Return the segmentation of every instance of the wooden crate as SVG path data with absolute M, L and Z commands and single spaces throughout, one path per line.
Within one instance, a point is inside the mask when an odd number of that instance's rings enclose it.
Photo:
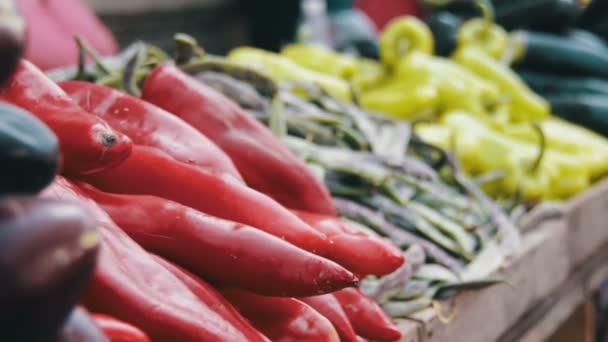
M 504 264 L 496 273 L 506 278 L 511 286 L 501 285 L 481 291 L 461 294 L 445 303 L 447 310 L 456 311 L 456 318 L 449 324 L 442 323 L 431 308 L 418 313 L 410 319 L 397 322 L 404 333 L 403 341 L 411 342 L 434 341 L 459 341 L 476 342 L 499 341 L 542 341 L 548 339 L 602 281 L 608 277 L 608 180 L 566 203 L 562 218 L 545 222 L 538 228 L 524 235 L 523 245 L 519 252 Z

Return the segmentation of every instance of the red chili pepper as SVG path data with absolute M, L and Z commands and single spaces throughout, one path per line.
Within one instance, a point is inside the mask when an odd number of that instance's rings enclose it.
M 104 191 L 117 193 L 153 195 L 169 199 L 211 215 L 252 226 L 284 239 L 299 247 L 314 253 L 325 253 L 330 246 L 329 240 L 322 234 L 311 228 L 290 212 L 268 197 L 238 182 L 231 177 L 218 175 L 177 162 L 162 152 L 141 146 L 134 146 L 132 155 L 119 166 L 101 173 L 84 177 L 87 182 Z
M 347 222 L 338 217 L 309 213 L 293 210 L 301 219 L 315 229 L 324 234 L 333 242 L 333 246 L 328 252 L 327 257 L 337 262 L 356 274 L 365 275 L 383 275 L 391 273 L 397 269 L 404 263 L 405 259 L 402 251 L 392 244 L 390 241 L 358 231 L 348 226 Z
M 380 306 L 373 300 L 365 295 L 356 288 L 347 288 L 333 293 L 337 300 L 341 303 L 344 310 L 357 334 L 365 338 L 375 341 L 395 341 L 401 339 L 401 332 L 386 315 Z
M 314 309 L 329 320 L 333 325 L 340 337 L 341 342 L 357 342 L 357 336 L 340 303 L 331 293 L 319 296 L 307 297 L 298 298 L 300 300 Z
M 309 306 L 294 298 L 280 297 L 266 297 L 244 291 L 232 289 L 221 290 L 225 297 L 257 328 L 274 342 L 298 341 L 305 342 L 340 342 L 339 336 L 329 320 Z
M 143 89 L 143 98 L 180 117 L 204 134 L 217 144 L 231 157 L 237 168 L 248 184 L 255 189 L 269 195 L 287 207 L 330 215 L 335 215 L 336 211 L 329 193 L 323 184 L 317 180 L 305 163 L 299 159 L 266 127 L 228 98 L 186 74 L 173 65 L 162 65 L 155 68 L 145 81 Z
M 62 165 L 62 173 L 70 175 L 78 175 L 95 173 L 115 166 L 127 158 L 131 151 L 132 143 L 128 137 L 114 130 L 103 120 L 87 112 L 81 108 L 56 84 L 37 68 L 26 60 L 22 60 L 6 87 L 0 93 L 0 99 L 10 102 L 30 111 L 46 124 L 58 137 L 63 160 Z
M 306 296 L 330 292 L 352 285 L 352 274 L 333 262 L 299 248 L 279 238 L 245 225 L 206 215 L 194 209 L 159 197 L 138 195 L 120 195 L 104 193 L 84 183 L 80 187 L 97 202 L 123 230 L 147 250 L 157 253 L 184 266 L 210 281 L 230 287 L 235 287 L 266 295 L 279 296 Z
M 92 313 L 91 316 L 96 324 L 109 339 L 109 342 L 150 342 L 149 337 L 142 331 L 138 328 L 132 325 L 107 315 Z
M 88 82 L 76 81 L 67 81 L 59 84 L 66 93 L 84 109 L 108 122 L 115 129 L 129 136 L 135 144 L 157 148 L 179 161 L 218 173 L 227 173 L 242 181 L 242 179 L 231 160 L 222 150 L 205 136 L 185 122 L 179 118 L 154 105 L 120 91 L 101 85 Z
M 59 176 L 48 189 L 43 191 L 43 196 L 77 202 L 85 208 L 96 222 L 103 237 L 96 270 L 83 299 L 84 305 L 96 312 L 111 315 L 139 327 L 146 332 L 153 341 L 178 341 L 182 342 L 217 341 L 248 341 L 248 338 L 223 317 L 215 312 L 190 291 L 188 287 L 155 260 L 117 226 L 112 221 L 105 212 L 75 186 Z
M 250 342 L 258 341 L 263 342 L 269 342 L 270 340 L 255 328 L 236 310 L 232 304 L 227 300 L 214 288 L 195 275 L 177 265 L 158 256 L 152 255 L 158 263 L 162 265 L 179 279 L 202 301 L 215 311 L 224 317 L 229 317 L 232 324 L 242 332 L 247 333 Z

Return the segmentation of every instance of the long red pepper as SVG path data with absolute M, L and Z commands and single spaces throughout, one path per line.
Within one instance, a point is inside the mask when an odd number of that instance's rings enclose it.
M 357 336 L 349 320 L 340 303 L 332 294 L 319 295 L 321 296 L 305 297 L 299 298 L 299 300 L 310 306 L 330 321 L 333 325 L 340 337 L 341 342 L 357 342 Z
M 336 211 L 329 193 L 325 187 L 313 174 L 304 162 L 300 160 L 264 126 L 230 99 L 186 74 L 173 65 L 162 65 L 155 68 L 144 83 L 142 98 L 159 106 L 183 119 L 208 137 L 224 150 L 232 159 L 240 173 L 251 187 L 269 195 L 287 207 L 335 216 Z
M 400 267 L 405 260 L 403 252 L 387 240 L 358 231 L 348 226 L 347 222 L 338 217 L 316 214 L 293 210 L 301 219 L 315 229 L 323 233 L 333 242 L 333 246 L 329 251 L 327 257 L 337 262 L 351 271 L 360 275 L 383 275 L 391 273 Z
M 48 126 L 58 136 L 62 158 L 62 173 L 70 175 L 77 175 L 95 173 L 114 166 L 126 159 L 130 153 L 132 143 L 128 137 L 114 130 L 103 120 L 87 112 L 81 108 L 57 85 L 32 64 L 26 60 L 22 60 L 6 87 L 0 91 L 0 99 L 10 102 L 30 111 Z
M 279 297 L 266 297 L 239 290 L 226 289 L 221 291 L 229 301 L 247 318 L 251 321 L 254 326 L 275 342 L 336 342 L 340 341 L 339 336 L 329 320 L 306 304 L 293 298 Z
M 82 178 L 103 191 L 127 194 L 143 194 L 163 197 L 196 209 L 204 213 L 255 227 L 282 238 L 299 247 L 317 254 L 325 253 L 330 248 L 330 242 L 325 236 L 307 225 L 296 216 L 270 198 L 252 189 L 228 176 L 217 175 L 176 161 L 160 151 L 140 146 L 134 146 L 132 154 L 125 162 L 111 170 Z
M 66 81 L 59 84 L 66 93 L 84 109 L 108 122 L 115 129 L 129 136 L 135 144 L 158 148 L 177 160 L 192 165 L 200 167 L 213 172 L 230 174 L 237 179 L 242 180 L 231 159 L 216 145 L 201 133 L 176 116 L 150 103 L 115 89 L 94 83 L 79 81 Z
M 138 328 L 128 323 L 121 321 L 116 318 L 106 315 L 93 313 L 91 316 L 96 324 L 109 339 L 109 342 L 150 342 L 149 337 L 142 331 Z
M 359 290 L 355 288 L 347 288 L 333 293 L 336 298 L 341 304 L 351 323 L 356 333 L 362 337 L 375 341 L 398 341 L 401 337 L 401 333 L 382 309 L 375 301 L 365 295 Z
M 122 229 L 147 250 L 157 253 L 184 266 L 210 281 L 227 286 L 244 289 L 265 295 L 280 296 L 307 296 L 334 291 L 352 284 L 353 275 L 333 262 L 294 246 L 288 242 L 257 229 L 238 223 L 206 215 L 194 209 L 160 197 L 139 195 L 121 195 L 104 193 L 86 184 L 82 184 L 81 188 L 99 204 Z
M 178 341 L 182 342 L 215 341 L 249 341 L 248 336 L 238 330 L 225 318 L 215 312 L 190 291 L 190 289 L 165 268 L 154 260 L 150 255 L 126 235 L 94 202 L 67 180 L 58 177 L 51 186 L 43 191 L 43 196 L 77 202 L 85 208 L 96 222 L 103 237 L 96 271 L 82 302 L 93 311 L 113 316 L 139 327 L 146 332 L 153 341 Z
M 199 299 L 205 303 L 215 311 L 224 317 L 229 317 L 232 324 L 241 331 L 246 332 L 251 342 L 257 341 L 264 342 L 269 342 L 268 338 L 251 325 L 251 323 L 240 314 L 229 301 L 224 298 L 217 290 L 205 282 L 200 278 L 181 267 L 156 255 L 152 255 L 158 263 L 162 265 L 184 283 Z

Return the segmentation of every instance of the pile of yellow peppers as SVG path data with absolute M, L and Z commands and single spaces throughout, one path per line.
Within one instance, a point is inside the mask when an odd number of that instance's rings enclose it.
M 296 44 L 288 45 L 278 54 L 247 47 L 234 49 L 227 57 L 231 60 L 257 69 L 280 81 L 315 82 L 328 93 L 345 100 L 356 100 L 366 109 L 406 120 L 423 120 L 415 126 L 416 133 L 429 142 L 453 151 L 469 174 L 477 176 L 501 170 L 504 176 L 485 184 L 485 190 L 495 197 L 509 197 L 520 192 L 527 201 L 568 198 L 588 188 L 590 184 L 608 172 L 608 140 L 592 132 L 551 116 L 549 103 L 533 92 L 510 68 L 509 64 L 518 54 L 518 44 L 500 27 L 485 19 L 471 19 L 462 26 L 458 33 L 458 47 L 449 59 L 433 55 L 434 44 L 432 33 L 424 23 L 412 16 L 394 19 L 380 35 L 381 61 L 357 58 L 312 45 Z

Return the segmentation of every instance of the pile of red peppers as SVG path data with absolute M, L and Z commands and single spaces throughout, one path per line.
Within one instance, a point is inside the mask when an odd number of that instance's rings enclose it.
M 111 342 L 180 341 L 395 341 L 401 338 L 400 332 L 378 305 L 356 288 L 359 279 L 368 275 L 385 275 L 397 270 L 404 262 L 403 252 L 387 240 L 354 229 L 338 216 L 329 192 L 308 167 L 263 125 L 231 100 L 170 64 L 160 64 L 144 79 L 141 98 L 102 85 L 80 81 L 68 81 L 57 84 L 26 60 L 21 60 L 13 74 L 0 91 L 0 100 L 28 110 L 56 134 L 61 156 L 58 176 L 38 195 L 42 200 L 71 202 L 84 210 L 99 236 L 96 264 L 77 302 L 81 310 Z

